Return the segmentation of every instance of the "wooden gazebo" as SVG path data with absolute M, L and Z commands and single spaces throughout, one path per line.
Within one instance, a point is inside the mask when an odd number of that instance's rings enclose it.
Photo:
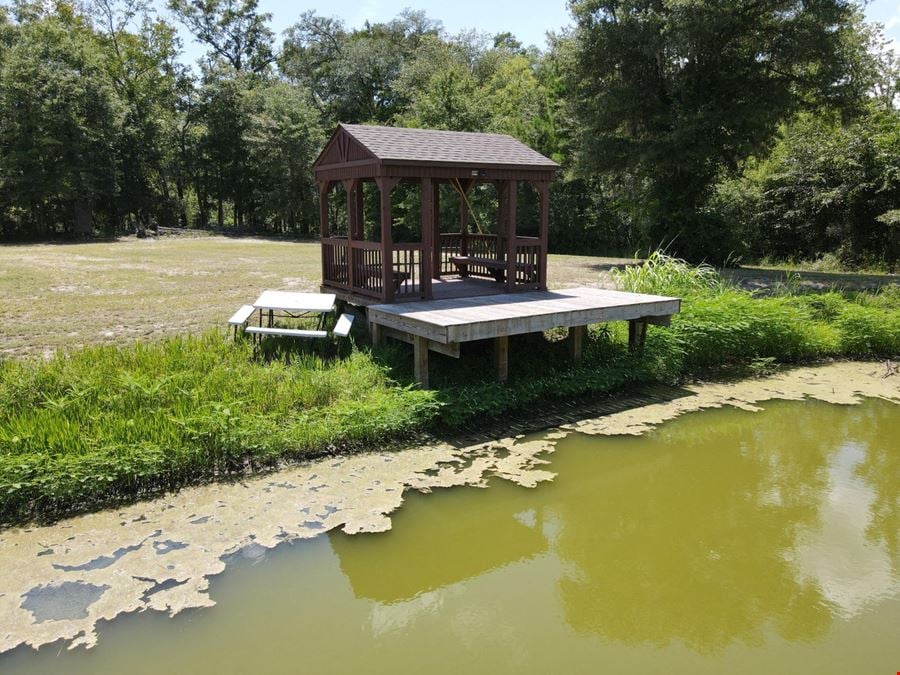
M 312 167 L 319 187 L 323 288 L 348 301 L 360 305 L 475 296 L 527 290 L 546 290 L 549 211 L 549 186 L 559 165 L 508 135 L 340 124 Z M 421 209 L 421 241 L 394 242 L 391 193 L 401 181 L 419 185 Z M 480 181 L 494 184 L 498 205 L 495 233 L 470 232 L 470 191 Z M 518 235 L 517 197 L 519 181 L 529 182 L 539 197 L 537 236 Z M 439 184 L 450 184 L 459 201 L 457 231 L 441 232 L 438 224 Z M 329 195 L 339 181 L 344 187 L 347 200 L 346 236 L 334 236 L 329 218 Z M 377 241 L 367 240 L 364 231 L 364 183 L 375 183 L 379 194 Z

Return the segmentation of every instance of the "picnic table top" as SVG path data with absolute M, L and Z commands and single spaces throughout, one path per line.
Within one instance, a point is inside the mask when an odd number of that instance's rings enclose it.
M 256 300 L 253 304 L 255 308 L 263 310 L 277 310 L 289 312 L 315 312 L 324 313 L 333 311 L 336 299 L 335 294 L 294 292 L 287 291 L 265 290 Z

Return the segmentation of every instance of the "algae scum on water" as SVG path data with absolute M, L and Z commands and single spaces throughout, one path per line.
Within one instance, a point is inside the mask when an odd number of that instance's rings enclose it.
M 0 533 L 0 646 L 0 671 L 7 672 L 236 672 L 404 672 L 426 670 L 437 672 L 895 672 L 900 665 L 900 381 L 880 377 L 877 364 L 837 364 L 744 383 L 693 387 L 666 401 L 546 433 L 469 448 L 439 447 L 328 460 L 230 485 L 212 485 L 124 509 L 64 521 L 55 526 Z

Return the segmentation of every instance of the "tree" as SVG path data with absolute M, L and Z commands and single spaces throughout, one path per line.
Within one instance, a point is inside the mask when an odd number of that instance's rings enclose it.
M 145 0 L 94 0 L 99 20 L 98 39 L 106 54 L 106 68 L 125 111 L 122 133 L 117 153 L 119 172 L 119 199 L 113 230 L 120 219 L 134 217 L 136 229 L 141 236 L 151 219 L 173 223 L 180 205 L 170 193 L 170 182 L 177 170 L 175 141 L 176 129 L 176 104 L 179 88 L 187 77 L 184 68 L 176 62 L 179 47 L 174 27 L 152 14 Z M 137 23 L 137 31 L 131 32 L 130 26 Z
M 263 72 L 274 61 L 273 44 L 274 35 L 267 25 L 272 15 L 258 12 L 258 0 L 169 0 L 169 7 L 180 21 L 187 27 L 197 40 L 210 47 L 214 56 L 223 60 L 237 71 Z
M 263 87 L 258 87 L 247 92 L 245 104 L 250 108 L 250 123 L 244 132 L 244 143 L 248 153 L 248 163 L 256 175 L 252 200 L 255 207 L 255 223 L 268 225 L 275 230 L 285 229 L 295 235 L 308 236 L 311 230 L 310 225 L 318 219 L 316 186 L 309 168 L 316 157 L 325 139 L 318 111 L 311 105 L 309 92 L 283 82 L 274 82 Z
M 440 24 L 427 18 L 424 12 L 405 10 L 400 16 L 387 23 L 366 24 L 362 30 L 349 32 L 339 19 L 318 16 L 311 12 L 304 13 L 299 22 L 289 29 L 279 64 L 282 72 L 291 80 L 311 90 L 323 114 L 333 120 L 352 123 L 367 122 L 387 123 L 404 107 L 405 101 L 396 86 L 401 70 L 423 42 L 440 34 Z
M 117 185 L 116 151 L 125 113 L 104 67 L 103 53 L 86 21 L 69 5 L 58 2 L 52 10 L 43 10 L 39 5 L 17 5 L 20 23 L 13 29 L 10 45 L 4 49 L 0 76 L 0 196 L 5 207 L 5 228 L 18 230 L 19 234 L 45 236 L 53 234 L 58 223 L 64 231 L 81 235 L 91 234 L 97 212 L 110 213 L 114 208 Z
M 842 264 L 850 266 L 861 263 L 895 265 L 900 257 L 900 231 L 890 215 L 900 204 L 900 112 L 872 104 L 867 114 L 850 124 L 843 124 L 838 115 L 802 115 L 783 126 L 771 154 L 762 160 L 750 162 L 740 178 L 720 183 L 711 202 L 712 210 L 739 234 L 741 250 L 756 258 L 767 255 L 777 258 L 811 259 L 828 252 L 837 256 Z
M 675 240 L 674 249 L 693 258 L 727 255 L 730 242 L 716 221 L 703 216 L 703 207 L 717 178 L 734 173 L 748 156 L 765 151 L 779 123 L 796 111 L 823 103 L 837 107 L 860 100 L 861 84 L 853 78 L 847 60 L 846 39 L 852 25 L 854 5 L 844 0 L 746 2 L 742 0 L 574 0 L 571 4 L 576 22 L 576 63 L 569 89 L 579 126 L 578 155 L 582 174 L 603 173 L 631 192 L 639 210 L 633 216 L 647 245 Z
M 409 104 L 396 117 L 400 125 L 464 131 L 485 131 L 489 121 L 489 112 L 485 92 L 476 78 L 473 65 L 466 58 L 466 53 L 461 45 L 448 42 L 436 37 L 425 39 L 416 52 L 414 58 L 406 63 L 398 79 L 396 89 Z

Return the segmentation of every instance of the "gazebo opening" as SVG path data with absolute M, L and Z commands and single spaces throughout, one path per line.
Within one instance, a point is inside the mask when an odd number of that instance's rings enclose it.
M 489 295 L 524 290 L 545 290 L 549 210 L 549 185 L 558 167 L 553 161 L 506 135 L 340 124 L 313 166 L 319 187 L 323 286 L 349 302 L 363 304 Z M 335 200 L 346 203 L 343 209 L 335 207 Z

